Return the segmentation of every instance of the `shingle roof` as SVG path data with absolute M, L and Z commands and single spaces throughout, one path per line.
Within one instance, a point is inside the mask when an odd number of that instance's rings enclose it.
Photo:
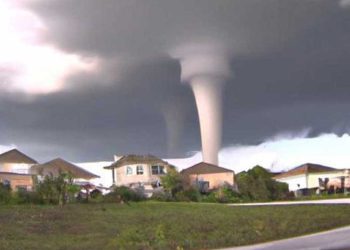
M 0 154 L 0 163 L 20 163 L 33 164 L 37 164 L 37 161 L 33 159 L 16 149 L 13 149 L 4 153 Z
M 174 167 L 167 162 L 155 156 L 151 155 L 127 155 L 123 156 L 118 160 L 111 165 L 103 168 L 108 169 L 116 168 L 127 165 L 136 164 L 162 164 L 167 165 L 171 167 Z
M 300 175 L 308 173 L 311 173 L 324 172 L 336 170 L 335 168 L 325 166 L 317 164 L 310 163 L 306 163 L 306 164 L 301 165 L 290 170 L 286 172 L 282 173 L 279 174 L 273 177 L 275 179 L 285 178 L 286 177 Z
M 39 173 L 45 169 L 56 169 L 57 171 L 68 172 L 72 174 L 74 178 L 91 179 L 95 178 L 99 178 L 100 177 L 87 171 L 75 165 L 60 158 L 58 158 L 51 161 L 47 162 L 43 164 L 37 165 L 33 167 L 33 170 Z
M 186 169 L 184 169 L 180 172 L 186 174 L 204 174 L 217 173 L 221 173 L 230 172 L 234 173 L 234 171 L 229 169 L 224 168 L 219 166 L 204 162 L 200 162 L 200 163 L 194 165 Z

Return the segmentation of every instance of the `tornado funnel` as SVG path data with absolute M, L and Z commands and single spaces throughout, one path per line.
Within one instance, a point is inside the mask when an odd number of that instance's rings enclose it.
M 181 76 L 182 80 L 189 83 L 193 91 L 199 116 L 203 161 L 209 163 L 217 165 L 218 163 L 218 153 L 221 147 L 222 133 L 222 101 L 223 97 L 222 93 L 224 83 L 231 74 L 229 62 L 225 56 L 209 53 L 188 56 L 181 60 Z

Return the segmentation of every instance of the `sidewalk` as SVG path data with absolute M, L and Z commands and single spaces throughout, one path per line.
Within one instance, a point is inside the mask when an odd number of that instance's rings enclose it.
M 350 204 L 350 198 L 341 198 L 337 199 L 333 199 L 317 200 L 294 201 L 286 201 L 270 202 L 250 203 L 239 203 L 227 204 L 230 206 L 262 206 L 281 205 L 294 205 L 313 204 Z
M 346 226 L 348 227 L 344 227 L 332 230 L 314 234 L 303 236 L 282 240 L 259 244 L 241 247 L 225 248 L 225 250 L 337 250 L 341 250 L 350 249 L 350 226 Z

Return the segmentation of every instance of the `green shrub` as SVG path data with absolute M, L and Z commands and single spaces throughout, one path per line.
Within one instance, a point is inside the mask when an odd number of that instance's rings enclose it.
M 2 183 L 0 183 L 0 203 L 4 203 L 6 204 L 10 202 L 12 197 L 11 192 L 11 187 L 8 185 L 6 185 Z
M 113 191 L 106 195 L 104 201 L 109 202 L 121 202 L 136 201 L 140 201 L 145 199 L 145 197 L 142 190 L 140 189 L 134 189 L 124 186 L 118 186 L 120 187 L 115 187 Z
M 178 201 L 192 201 L 197 202 L 201 200 L 201 195 L 198 189 L 194 187 L 190 187 L 185 190 L 178 192 L 175 195 L 175 199 Z
M 151 197 L 152 200 L 161 201 L 166 201 L 166 202 L 170 201 L 174 201 L 174 199 L 170 193 L 166 192 L 162 191 L 164 190 L 161 190 L 153 192 L 152 196 Z
M 247 171 L 242 172 L 237 175 L 237 182 L 239 191 L 245 200 L 256 201 L 261 201 L 282 200 L 288 198 L 288 186 L 286 183 L 282 183 L 278 182 L 272 178 L 272 174 L 267 170 L 260 166 L 255 166 L 255 167 Z
M 182 191 L 184 186 L 182 176 L 174 169 L 169 169 L 166 175 L 162 176 L 161 179 L 162 186 L 164 187 L 164 190 L 172 195 L 172 197 L 175 197 L 176 193 Z
M 17 204 L 44 204 L 44 202 L 40 194 L 34 191 L 18 190 L 15 195 L 14 202 Z
M 203 196 L 201 201 L 203 202 L 222 203 L 233 203 L 242 202 L 243 199 L 242 199 L 241 195 L 233 190 L 229 187 L 222 187 L 218 189 L 209 193 L 208 195 Z

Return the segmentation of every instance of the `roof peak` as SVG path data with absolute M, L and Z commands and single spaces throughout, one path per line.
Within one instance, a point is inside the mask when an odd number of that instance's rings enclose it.
M 37 164 L 38 162 L 20 151 L 16 148 L 14 148 L 1 154 L 0 155 L 0 162 L 17 163 L 18 163 Z

